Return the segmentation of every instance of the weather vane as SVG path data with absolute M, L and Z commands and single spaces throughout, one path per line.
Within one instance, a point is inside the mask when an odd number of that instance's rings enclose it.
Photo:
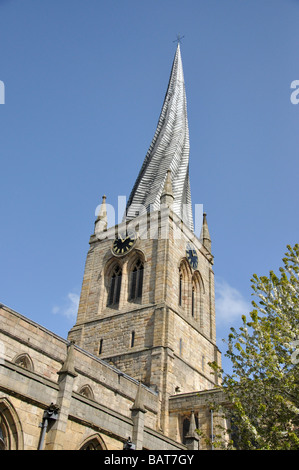
M 177 39 L 172 42 L 177 42 L 179 45 L 181 42 L 181 41 L 184 37 L 185 36 L 180 36 L 180 34 L 178 34 L 177 37 Z

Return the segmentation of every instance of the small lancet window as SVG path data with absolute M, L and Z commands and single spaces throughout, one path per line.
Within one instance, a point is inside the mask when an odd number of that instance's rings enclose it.
M 122 271 L 119 265 L 116 265 L 113 271 L 110 281 L 110 285 L 108 299 L 107 305 L 110 306 L 117 306 L 119 303 L 120 297 L 121 283 L 122 275 Z
M 136 301 L 141 300 L 142 296 L 143 280 L 144 265 L 140 259 L 138 259 L 133 268 L 131 272 L 131 276 L 130 291 L 129 300 L 132 301 Z
M 190 268 L 188 264 L 186 259 L 183 259 L 180 264 L 178 271 L 178 305 L 184 309 L 186 309 L 189 303 L 189 299 L 191 296 L 191 292 L 189 292 L 190 272 Z
M 135 347 L 134 346 L 135 340 L 135 331 L 132 331 L 131 336 L 131 348 Z

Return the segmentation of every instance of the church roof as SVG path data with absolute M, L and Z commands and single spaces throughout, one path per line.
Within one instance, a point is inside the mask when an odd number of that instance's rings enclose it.
M 185 87 L 180 47 L 178 43 L 173 63 L 167 90 L 155 133 L 128 201 L 125 219 L 130 220 L 142 213 L 160 209 L 160 199 L 165 183 L 168 170 L 171 170 L 172 188 L 174 199 L 173 210 L 193 232 L 193 223 L 189 174 L 189 135 Z

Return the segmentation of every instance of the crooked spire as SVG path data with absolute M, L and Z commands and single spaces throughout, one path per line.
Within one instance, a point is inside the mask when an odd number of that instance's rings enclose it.
M 146 211 L 159 210 L 161 197 L 167 177 L 167 171 L 171 170 L 173 198 L 173 210 L 185 223 L 192 231 L 194 230 L 192 213 L 189 174 L 189 135 L 184 77 L 179 43 L 178 42 L 167 90 L 155 134 L 149 148 L 127 204 L 125 219 L 130 220 Z

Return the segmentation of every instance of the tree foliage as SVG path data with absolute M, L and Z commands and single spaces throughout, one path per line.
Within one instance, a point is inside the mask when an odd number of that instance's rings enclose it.
M 256 300 L 252 302 L 253 308 L 249 318 L 242 316 L 242 326 L 237 330 L 232 328 L 227 341 L 228 349 L 225 355 L 231 360 L 233 373 L 223 376 L 222 389 L 228 405 L 225 409 L 225 413 L 228 418 L 230 439 L 228 447 L 246 450 L 292 450 L 299 449 L 299 376 L 298 372 L 299 362 L 299 245 L 288 246 L 279 275 L 271 271 L 269 277 L 253 275 L 252 286 Z M 217 369 L 216 363 L 212 368 Z

